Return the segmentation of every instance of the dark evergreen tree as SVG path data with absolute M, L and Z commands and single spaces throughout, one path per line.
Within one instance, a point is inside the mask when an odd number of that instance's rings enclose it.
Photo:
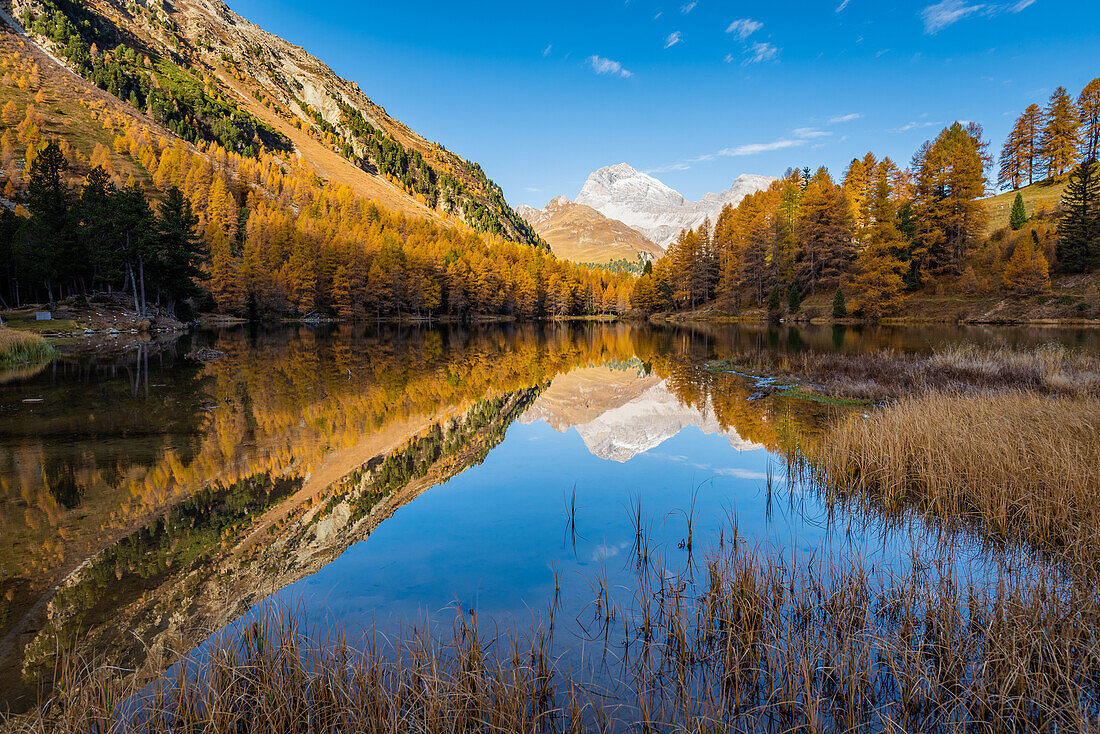
M 1060 269 L 1069 273 L 1080 273 L 1092 268 L 1100 257 L 1100 169 L 1094 158 L 1077 165 L 1070 175 L 1062 200 L 1065 211 L 1058 225 L 1058 240 L 1056 251 Z
M 69 166 L 57 142 L 52 141 L 33 159 L 26 199 L 26 207 L 30 216 L 23 226 L 17 256 L 23 262 L 23 276 L 43 283 L 51 306 L 54 302 L 54 283 L 59 273 L 59 265 L 66 255 L 71 255 L 72 235 L 69 212 L 69 192 L 62 176 Z
M 174 310 L 180 300 L 198 295 L 202 292 L 195 281 L 209 277 L 200 267 L 207 254 L 205 244 L 197 233 L 199 220 L 192 210 L 192 205 L 179 188 L 174 186 L 168 190 L 166 198 L 159 208 L 157 220 L 157 286 L 167 297 L 169 306 Z
M 1027 220 L 1027 216 L 1022 194 L 1017 191 L 1010 214 L 1010 225 L 1013 230 L 1018 230 L 1023 227 Z
M 802 300 L 800 288 L 796 282 L 792 282 L 788 291 L 788 305 L 789 313 L 794 314 L 798 313 L 801 309 L 801 302 Z
M 835 295 L 832 306 L 832 314 L 833 318 L 843 318 L 847 316 L 847 308 L 844 293 L 842 289 L 838 289 Z
M 782 297 L 778 286 L 770 292 L 767 302 L 768 311 L 773 314 L 777 314 L 781 311 L 782 303 Z

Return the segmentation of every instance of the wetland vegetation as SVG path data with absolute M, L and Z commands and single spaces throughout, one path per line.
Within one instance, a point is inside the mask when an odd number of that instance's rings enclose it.
M 5 653 L 6 727 L 18 732 L 611 731 L 1092 731 L 1100 711 L 1100 600 L 1096 592 L 1100 447 L 1096 346 L 1090 332 L 752 327 L 657 328 L 616 324 L 419 329 L 307 328 L 205 332 L 160 352 L 115 360 L 63 359 L 57 369 L 0 386 L 0 473 L 7 549 L 3 581 Z M 182 356 L 204 346 L 227 356 L 201 365 Z M 64 417 L 73 411 L 94 419 L 79 430 Z M 791 384 L 813 401 L 760 385 Z M 109 402 L 81 403 L 89 388 Z

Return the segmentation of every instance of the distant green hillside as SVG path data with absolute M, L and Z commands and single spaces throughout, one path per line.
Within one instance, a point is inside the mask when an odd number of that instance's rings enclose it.
M 1045 203 L 1048 207 L 1054 207 L 1061 199 L 1065 186 L 1065 181 L 1043 181 L 1019 189 L 1005 192 L 983 200 L 991 216 L 986 234 L 1009 225 L 1009 215 L 1017 192 L 1022 194 L 1027 212 L 1029 216 L 1033 215 L 1041 203 Z

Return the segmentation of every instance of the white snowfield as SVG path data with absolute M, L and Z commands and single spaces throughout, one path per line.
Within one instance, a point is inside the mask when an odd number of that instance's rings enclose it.
M 609 218 L 616 219 L 635 229 L 660 246 L 667 248 L 684 229 L 694 229 L 707 219 L 713 223 L 727 203 L 736 206 L 746 195 L 765 189 L 776 179 L 772 177 L 748 174 L 739 176 L 728 190 L 717 194 L 708 193 L 697 202 L 689 201 L 681 194 L 652 176 L 638 171 L 625 163 L 598 169 L 590 175 L 575 202 L 590 206 Z

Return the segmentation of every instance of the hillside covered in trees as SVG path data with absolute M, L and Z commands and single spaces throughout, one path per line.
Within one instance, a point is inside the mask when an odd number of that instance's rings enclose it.
M 1100 127 L 1100 82 L 1098 78 L 1085 87 L 1076 102 L 1063 87 L 1056 91 L 1045 111 L 1032 104 L 1017 123 L 1000 156 L 1001 185 L 1018 187 L 1043 179 L 1068 181 L 1060 207 L 1040 208 L 1029 217 L 1018 195 L 1009 226 L 987 233 L 990 215 L 982 201 L 990 188 L 986 173 L 994 164 L 980 125 L 955 123 L 921 146 L 907 168 L 870 153 L 852 161 L 841 180 L 836 181 L 826 169 L 791 169 L 767 190 L 747 197 L 736 207 L 727 207 L 715 221 L 682 234 L 664 257 L 650 267 L 634 286 L 633 305 L 647 312 L 709 307 L 728 314 L 763 306 L 774 315 L 799 313 L 802 299 L 822 293 L 833 294 L 833 317 L 852 315 L 873 319 L 902 313 L 907 295 L 916 292 L 1002 293 L 1033 296 L 1050 292 L 1050 272 L 1070 274 L 1091 272 L 1100 267 L 1100 192 L 1096 159 Z
M 115 290 L 134 295 L 139 308 L 157 302 L 185 317 L 190 307 L 241 316 L 330 315 L 353 317 L 506 315 L 520 317 L 548 317 L 625 311 L 631 286 L 629 277 L 558 262 L 545 248 L 474 231 L 456 220 L 395 210 L 359 193 L 353 185 L 322 179 L 307 160 L 277 148 L 230 149 L 215 141 L 191 143 L 141 112 L 91 87 L 82 87 L 8 32 L 2 35 L 0 98 L 0 191 L 8 204 L 0 222 L 0 308 Z M 166 244 L 161 231 L 169 198 L 179 216 L 179 246 Z
M 307 159 L 328 178 L 350 184 L 356 191 L 404 213 L 435 213 L 458 219 L 478 231 L 524 243 L 546 246 L 505 200 L 502 191 L 476 164 L 420 137 L 367 98 L 357 86 L 341 78 L 313 56 L 240 18 L 221 1 L 189 0 L 172 3 L 130 3 L 117 0 L 13 0 L 12 11 L 28 32 L 77 74 L 141 112 L 176 135 L 195 144 L 216 143 L 227 150 L 253 158 L 262 153 L 294 153 Z

